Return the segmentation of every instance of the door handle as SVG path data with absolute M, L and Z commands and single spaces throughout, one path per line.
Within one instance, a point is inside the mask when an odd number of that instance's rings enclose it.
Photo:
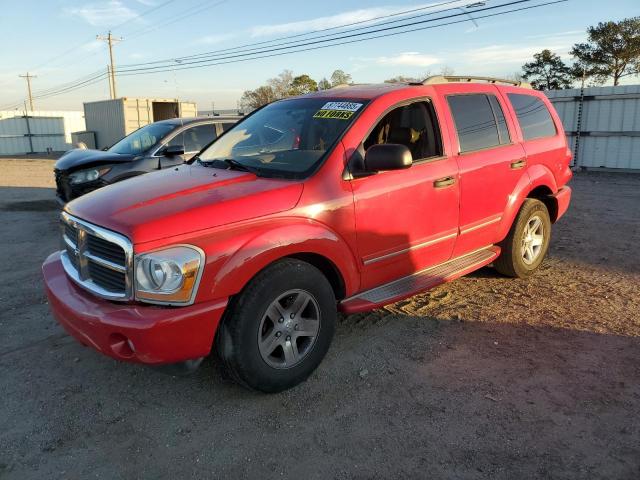
M 444 188 L 452 185 L 455 184 L 456 179 L 452 176 L 447 176 L 449 177 L 445 177 L 435 180 L 433 183 L 434 187 L 437 188 Z
M 516 161 L 515 161 L 510 164 L 511 169 L 519 169 L 525 167 L 526 163 L 526 159 L 520 159 Z

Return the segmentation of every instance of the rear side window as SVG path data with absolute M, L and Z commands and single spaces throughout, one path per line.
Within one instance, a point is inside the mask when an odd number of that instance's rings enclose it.
M 449 96 L 448 100 L 454 120 L 460 145 L 460 152 L 468 152 L 497 146 L 511 142 L 509 136 L 504 115 L 499 104 L 494 96 L 482 94 L 472 94 L 470 95 L 459 95 Z
M 549 111 L 542 100 L 534 96 L 521 94 L 507 94 L 511 102 L 515 111 L 525 140 L 529 140 L 544 137 L 555 136 L 557 132 L 553 121 Z

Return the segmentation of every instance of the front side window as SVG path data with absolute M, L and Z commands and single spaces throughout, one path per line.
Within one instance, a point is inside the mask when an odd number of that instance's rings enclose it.
M 365 151 L 373 145 L 387 143 L 404 145 L 411 151 L 414 161 L 442 155 L 440 133 L 432 104 L 426 101 L 422 101 L 399 107 L 386 114 L 371 132 L 364 142 Z
M 304 178 L 312 172 L 339 138 L 348 128 L 364 108 L 366 101 L 354 99 L 334 99 L 299 98 L 275 102 L 259 110 L 232 128 L 199 155 L 199 161 L 206 163 L 211 162 L 213 166 L 227 164 L 241 165 L 259 174 L 270 176 L 281 176 L 289 178 Z
M 509 93 L 508 97 L 512 104 L 519 122 L 523 134 L 524 140 L 530 140 L 544 137 L 555 136 L 557 132 L 553 121 L 549 111 L 543 101 L 535 96 L 523 94 L 513 94 Z
M 108 151 L 120 154 L 140 154 L 147 151 L 156 144 L 175 127 L 169 124 L 156 123 L 147 125 L 137 130 L 124 138 L 112 146 Z
M 454 120 L 459 141 L 461 153 L 490 148 L 509 142 L 507 132 L 504 141 L 502 138 L 506 129 L 506 123 L 503 129 L 503 134 L 499 133 L 498 124 L 499 119 L 495 113 L 488 95 L 482 94 L 448 96 L 448 101 Z M 500 108 L 502 123 L 504 123 L 504 116 Z
M 190 128 L 184 132 L 184 138 L 185 152 L 198 152 L 211 142 L 216 138 L 216 130 L 214 124 L 203 124 L 205 125 L 200 125 Z

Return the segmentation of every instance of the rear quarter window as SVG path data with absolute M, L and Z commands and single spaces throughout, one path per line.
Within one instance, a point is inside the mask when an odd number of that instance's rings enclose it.
M 465 94 L 461 95 L 452 95 L 447 98 L 454 120 L 460 146 L 461 153 L 475 151 L 498 146 L 510 142 L 505 120 L 501 107 L 493 95 L 483 94 Z
M 514 109 L 523 134 L 524 140 L 529 140 L 546 137 L 555 136 L 557 131 L 549 110 L 543 101 L 535 96 L 522 94 L 515 94 L 509 93 L 508 97 Z

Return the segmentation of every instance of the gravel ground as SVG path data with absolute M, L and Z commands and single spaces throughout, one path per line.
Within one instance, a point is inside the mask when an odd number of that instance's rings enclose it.
M 50 160 L 0 160 L 0 257 L 4 272 L 0 278 L 0 392 L 0 479 L 61 478 L 297 478 L 318 479 L 403 478 L 512 479 L 517 478 L 640 479 L 640 258 L 635 251 L 640 241 L 640 176 L 625 174 L 577 174 L 573 181 L 574 199 L 569 213 L 555 226 L 550 255 L 540 272 L 528 281 L 506 279 L 487 269 L 381 310 L 342 318 L 329 356 L 305 384 L 279 395 L 250 393 L 228 381 L 215 360 L 208 360 L 194 376 L 173 377 L 145 367 L 116 362 L 81 346 L 66 335 L 49 314 L 41 282 L 40 264 L 58 245 L 56 206 L 52 196 Z

